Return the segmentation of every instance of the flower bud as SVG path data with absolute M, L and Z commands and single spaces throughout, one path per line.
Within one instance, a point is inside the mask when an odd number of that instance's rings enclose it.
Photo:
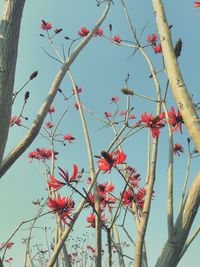
M 30 95 L 30 92 L 28 91 L 27 90 L 24 96 L 24 101 L 26 102 Z
M 34 71 L 31 75 L 29 79 L 31 80 L 35 78 L 36 76 L 37 78 L 38 72 L 39 71 Z

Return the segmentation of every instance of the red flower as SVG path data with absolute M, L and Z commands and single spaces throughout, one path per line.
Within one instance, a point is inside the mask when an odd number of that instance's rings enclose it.
M 9 242 L 3 243 L 2 242 L 1 247 L 7 247 L 5 248 L 10 249 L 14 244 L 15 243 L 11 241 L 7 241 Z
M 155 46 L 158 39 L 158 37 L 154 32 L 152 35 L 148 35 L 147 38 L 147 42 Z
M 66 224 L 68 224 L 66 220 L 67 219 L 73 220 L 71 216 L 72 210 L 74 210 L 74 206 L 75 206 L 74 200 L 71 199 L 67 197 L 60 198 L 60 194 L 58 194 L 57 198 L 51 199 L 53 198 L 49 197 L 47 205 L 52 211 L 56 212 L 61 216 L 61 220 Z
M 46 129 L 50 129 L 54 126 L 52 122 L 50 121 L 46 123 L 45 127 Z
M 122 116 L 126 115 L 128 111 L 126 110 L 121 110 L 119 113 L 120 116 Z
M 73 140 L 75 140 L 75 136 L 74 138 L 71 134 L 68 134 L 64 136 L 63 139 L 69 141 L 69 143 L 72 143 Z
M 87 184 L 91 184 L 92 182 L 92 181 L 91 177 L 88 177 L 87 180 Z
M 120 100 L 121 99 L 117 96 L 115 96 L 111 98 L 111 101 L 115 103 L 119 102 Z
M 98 187 L 98 191 L 102 193 L 109 193 L 113 191 L 115 187 L 112 183 L 104 182 L 103 184 L 99 184 Z
M 129 119 L 135 119 L 136 117 L 136 116 L 132 114 L 132 115 L 129 116 Z
M 112 117 L 112 113 L 108 112 L 104 112 L 104 113 L 107 118 Z
M 111 213 L 113 207 L 112 203 L 113 205 L 116 201 L 116 198 L 111 196 L 106 196 L 108 197 L 105 197 L 103 202 L 101 203 L 103 207 L 107 207 L 105 206 L 108 205 L 108 208 Z
M 159 45 L 153 47 L 155 53 L 157 54 L 158 53 L 162 53 L 162 49 L 161 44 L 157 44 Z
M 55 111 L 55 107 L 54 106 L 50 106 L 49 111 L 49 113 L 54 113 Z
M 143 208 L 144 204 L 144 200 L 146 193 L 146 189 L 144 188 L 140 188 L 137 194 L 135 194 L 135 198 L 137 201 L 140 207 Z
M 118 165 L 116 164 L 121 164 L 121 163 L 125 162 L 127 155 L 123 153 L 123 151 L 118 150 L 116 157 L 114 159 L 114 166 Z
M 74 106 L 76 110 L 79 110 L 79 106 L 78 103 L 75 103 Z
M 181 144 L 177 143 L 173 145 L 173 152 L 176 156 L 176 153 L 180 158 L 180 153 L 183 153 L 184 151 L 183 146 Z
M 92 246 L 88 245 L 87 245 L 87 249 L 90 250 L 94 255 L 96 251 Z
M 95 38 L 97 36 L 102 37 L 103 35 L 103 29 L 101 28 L 99 28 L 94 35 Z
M 89 213 L 91 214 L 87 217 L 87 221 L 89 224 L 88 228 L 89 227 L 95 228 L 95 217 L 94 213 Z M 105 224 L 107 221 L 106 216 L 105 218 L 105 214 L 102 214 L 101 219 Z
M 9 124 L 10 127 L 14 126 L 14 124 L 19 125 L 17 126 L 21 126 L 21 117 L 14 116 L 10 119 Z
M 77 182 L 76 178 L 78 177 L 78 166 L 75 164 L 73 164 L 73 172 L 70 178 L 69 179 L 69 175 L 67 171 L 65 171 L 60 167 L 58 167 L 60 171 L 59 175 L 68 183 L 75 182 Z
M 5 259 L 5 262 L 9 263 L 14 260 L 13 259 L 12 257 L 11 257 L 7 258 L 9 259 Z
M 77 93 L 81 93 L 82 91 L 82 87 L 80 87 L 78 88 L 77 86 Z M 73 87 L 72 92 L 74 96 L 75 94 L 75 89 Z
M 195 7 L 200 7 L 200 2 L 194 2 Z
M 64 185 L 66 184 L 56 179 L 54 176 L 50 175 L 50 181 L 47 182 L 48 186 L 53 187 L 51 188 L 59 189 Z
M 93 193 L 89 193 L 88 198 L 88 204 L 86 204 L 86 207 L 90 207 L 89 206 L 94 204 L 94 197 Z
M 175 107 L 171 107 L 171 109 L 168 113 L 169 119 L 169 123 L 173 126 L 172 131 L 177 131 L 178 127 L 180 129 L 181 135 L 182 133 L 182 125 L 184 122 L 181 114 L 179 110 L 177 111 L 177 115 L 174 108 Z
M 87 217 L 87 221 L 89 224 L 88 228 L 89 227 L 95 228 L 95 217 L 94 213 L 89 213 L 91 214 Z
M 109 153 L 102 151 L 101 154 L 102 158 L 98 160 L 98 166 L 100 170 L 104 171 L 104 173 L 111 170 L 112 167 L 116 167 L 117 164 L 120 164 L 125 162 L 127 155 L 123 153 L 123 151 L 118 150 L 117 154 L 114 158 L 114 154 L 113 152 Z
M 151 112 L 151 114 L 147 114 L 147 112 L 144 112 L 141 116 L 141 122 L 145 123 L 147 128 L 149 128 L 151 129 L 152 137 L 155 138 L 159 137 L 160 132 L 160 128 L 163 128 L 165 125 L 163 120 L 165 115 L 162 113 L 157 116 L 153 116 Z
M 112 38 L 111 39 L 112 41 L 119 44 L 121 43 L 121 37 L 118 35 L 116 35 Z
M 34 159 L 42 160 L 46 159 L 50 159 L 52 156 L 52 155 L 53 153 L 53 155 L 56 160 L 56 157 L 55 156 L 59 153 L 55 151 L 52 153 L 52 151 L 53 150 L 42 148 L 38 148 L 34 151 L 29 153 L 28 156 L 29 158 Z
M 134 203 L 135 198 L 133 190 L 129 188 L 130 189 L 125 190 L 124 195 L 123 193 L 122 201 L 123 205 L 126 205 L 124 206 L 128 205 L 132 206 L 133 201 Z M 122 196 L 122 193 L 119 194 Z
M 77 33 L 82 37 L 87 36 L 88 35 L 90 31 L 85 27 L 82 27 L 80 31 Z
M 132 188 L 136 188 L 139 187 L 140 175 L 141 174 L 138 174 L 136 169 L 131 167 L 132 166 L 128 166 L 127 169 L 127 173 L 129 177 L 128 176 L 129 184 Z
M 44 30 L 50 30 L 52 28 L 52 24 L 43 20 L 42 21 L 41 28 Z

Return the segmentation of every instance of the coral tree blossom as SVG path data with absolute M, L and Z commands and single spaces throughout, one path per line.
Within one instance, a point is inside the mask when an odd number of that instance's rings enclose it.
M 120 101 L 120 98 L 117 96 L 113 96 L 111 99 L 112 102 L 116 103 Z
M 183 146 L 181 144 L 177 143 L 176 142 L 173 146 L 173 152 L 174 154 L 179 156 L 180 158 L 180 153 L 183 153 L 184 151 Z
M 101 157 L 98 161 L 98 166 L 100 170 L 104 171 L 104 173 L 105 173 L 111 170 L 112 167 L 116 167 L 117 164 L 120 164 L 125 162 L 127 155 L 122 151 L 118 150 L 116 155 L 114 152 L 108 153 L 104 151 L 101 152 Z
M 49 159 L 52 157 L 52 153 L 54 157 L 55 160 L 56 158 L 55 156 L 59 153 L 55 151 L 51 152 L 53 151 L 51 149 L 39 148 L 38 148 L 34 151 L 29 153 L 28 156 L 29 158 L 34 159 L 42 160 Z
M 77 87 L 76 90 L 77 88 L 77 93 L 81 93 L 83 89 L 81 88 L 83 87 Z M 72 94 L 75 95 L 75 89 L 73 87 L 72 92 Z
M 74 138 L 71 134 L 68 134 L 64 136 L 63 139 L 69 141 L 69 143 L 72 143 L 73 140 L 75 140 L 75 136 Z
M 107 118 L 112 117 L 112 113 L 110 112 L 104 112 L 104 113 Z
M 16 116 L 14 116 L 10 119 L 9 124 L 10 128 L 11 127 L 15 125 L 15 124 L 19 126 L 21 126 L 21 118 Z
M 194 2 L 195 7 L 200 7 L 200 2 Z
M 121 42 L 121 37 L 118 35 L 117 35 L 113 36 L 113 38 L 111 40 L 116 43 L 120 44 Z
M 161 44 L 159 44 L 153 47 L 155 53 L 157 54 L 158 53 L 162 53 L 162 49 Z
M 48 121 L 45 125 L 46 130 L 47 129 L 50 129 L 54 127 L 53 123 L 50 121 Z
M 82 27 L 80 31 L 78 32 L 79 36 L 84 37 L 88 35 L 90 31 L 85 27 Z
M 55 111 L 55 107 L 54 106 L 50 106 L 49 111 L 49 113 L 54 113 Z
M 103 30 L 104 29 L 100 28 L 95 32 L 94 37 L 98 37 L 96 36 L 102 37 L 103 35 Z
M 3 243 L 1 244 L 1 248 L 3 247 L 7 247 L 5 248 L 10 249 L 14 244 L 15 243 L 11 241 L 7 241 L 9 242 Z
M 76 110 L 79 110 L 79 106 L 78 103 L 75 103 L 74 106 Z
M 159 137 L 160 133 L 160 128 L 163 128 L 165 125 L 163 120 L 165 116 L 164 112 L 156 116 L 153 116 L 151 112 L 151 114 L 147 114 L 147 112 L 144 112 L 141 116 L 141 122 L 143 122 L 146 126 L 146 127 L 151 129 L 152 137 L 155 138 Z
M 59 175 L 64 179 L 65 183 L 58 180 L 54 177 L 55 176 L 50 175 L 50 181 L 48 181 L 48 185 L 53 188 L 58 189 L 62 187 L 64 185 L 68 184 L 72 182 L 77 182 L 76 178 L 78 177 L 78 166 L 75 164 L 73 164 L 73 172 L 70 178 L 68 172 L 64 170 L 60 167 L 58 167 L 60 171 Z
M 52 211 L 56 212 L 61 216 L 61 220 L 66 224 L 68 224 L 66 220 L 67 219 L 73 220 L 71 216 L 71 214 L 73 210 L 75 205 L 74 200 L 70 199 L 71 198 L 65 197 L 61 198 L 59 193 L 58 196 L 55 198 L 53 198 L 49 197 L 47 205 Z
M 91 214 L 87 217 L 87 221 L 89 224 L 88 228 L 89 227 L 95 228 L 95 214 L 93 213 L 89 213 Z M 101 219 L 105 224 L 107 221 L 107 220 L 104 213 L 103 215 L 102 213 L 101 218 Z
M 171 107 L 171 109 L 168 113 L 169 118 L 169 122 L 172 126 L 172 131 L 177 131 L 178 127 L 180 129 L 181 135 L 182 133 L 182 125 L 184 122 L 181 114 L 179 110 L 178 110 L 176 114 L 176 112 L 174 108 L 175 107 Z
M 147 42 L 155 46 L 158 39 L 158 37 L 154 32 L 152 35 L 148 35 L 147 38 Z
M 52 24 L 43 20 L 42 21 L 41 28 L 44 30 L 48 30 L 52 29 Z

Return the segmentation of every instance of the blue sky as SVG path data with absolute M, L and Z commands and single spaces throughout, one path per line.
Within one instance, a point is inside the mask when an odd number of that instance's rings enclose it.
M 33 71 L 38 70 L 40 74 L 26 88 L 30 93 L 30 100 L 25 110 L 29 120 L 24 124 L 29 127 L 44 99 L 60 66 L 58 62 L 52 60 L 43 52 L 42 48 L 53 54 L 53 52 L 46 39 L 39 36 L 42 31 L 40 27 L 42 19 L 51 22 L 54 28 L 63 28 L 63 32 L 56 37 L 56 44 L 60 50 L 63 45 L 67 50 L 69 41 L 64 40 L 65 35 L 75 38 L 81 27 L 86 25 L 90 30 L 103 11 L 102 7 L 97 8 L 94 0 L 76 1 L 42 1 L 37 0 L 33 1 L 27 1 L 22 22 L 15 85 L 15 90 L 19 89 L 26 81 Z M 83 87 L 81 98 L 85 106 L 103 118 L 105 111 L 114 112 L 114 105 L 110 103 L 111 96 L 120 96 L 120 109 L 126 109 L 126 99 L 119 90 L 124 86 L 124 80 L 129 72 L 130 76 L 129 86 L 137 92 L 155 98 L 155 90 L 153 81 L 148 78 L 150 72 L 145 61 L 139 53 L 129 58 L 133 51 L 129 47 L 115 46 L 108 40 L 104 38 L 94 38 L 82 52 L 71 68 L 76 80 L 77 84 Z M 27 154 L 38 147 L 50 147 L 49 143 L 39 136 L 32 145 L 7 173 L 0 182 L 1 219 L 0 242 L 5 241 L 20 222 L 34 216 L 35 208 L 32 204 L 32 200 L 48 196 L 45 190 L 46 181 L 39 164 L 34 161 L 30 164 Z M 199 48 L 200 38 L 199 31 L 200 15 L 198 9 L 193 8 L 193 1 L 165 1 L 168 22 L 173 25 L 172 36 L 174 43 L 180 37 L 183 41 L 183 48 L 179 63 L 187 86 L 195 102 L 199 102 L 199 65 L 200 59 Z M 152 204 L 152 208 L 146 240 L 148 252 L 149 266 L 153 266 L 166 239 L 166 222 L 167 154 L 168 148 L 166 144 L 167 128 L 162 130 L 159 147 L 159 157 L 157 171 L 157 179 L 155 185 L 156 196 Z M 55 149 L 60 152 L 56 164 L 72 171 L 72 164 L 77 163 L 79 167 L 88 170 L 88 166 L 85 142 L 78 112 L 73 107 L 75 99 L 70 100 L 69 111 L 62 122 L 59 133 L 63 134 L 70 133 L 76 137 L 75 142 L 64 147 L 58 142 Z M 122 147 L 127 155 L 127 163 L 135 167 L 141 175 L 143 186 L 146 172 L 147 129 L 127 140 Z M 151 1 L 142 1 L 127 2 L 138 35 L 146 23 L 146 27 L 141 37 L 141 43 L 145 45 L 147 35 L 157 31 Z M 131 40 L 131 36 L 120 1 L 116 1 L 102 27 L 106 36 L 109 36 L 109 24 L 113 24 L 113 35 L 120 35 L 123 40 Z M 87 118 L 94 155 L 98 153 L 106 148 L 114 137 L 111 128 L 102 128 L 103 124 L 87 113 Z M 186 168 L 187 155 L 175 159 L 174 183 L 175 209 L 178 209 Z M 14 239 L 15 245 L 8 255 L 14 258 L 13 266 L 22 266 L 24 255 L 24 247 L 21 243 L 21 238 L 27 234 L 24 226 Z M 179 265 L 181 267 L 198 266 L 199 240 L 198 236 Z M 155 112 L 155 105 L 134 96 L 131 103 L 134 108 L 133 113 L 139 118 L 142 112 Z M 15 126 L 10 130 L 6 153 L 19 142 L 26 132 L 24 128 Z M 57 111 L 53 115 L 55 122 L 66 106 L 59 93 L 53 103 Z M 145 49 L 158 69 L 162 69 L 162 56 L 154 54 L 151 48 Z M 174 141 L 182 143 L 186 149 L 187 130 L 184 128 L 183 136 L 178 131 L 174 136 Z M 61 88 L 66 95 L 70 95 L 72 86 L 67 76 L 62 83 Z M 189 183 L 193 179 L 199 165 L 199 157 L 192 161 L 191 173 Z M 19 114 L 23 99 L 23 94 L 17 99 L 12 114 Z M 37 226 L 52 225 L 52 220 L 49 216 L 39 221 Z M 112 179 L 120 191 L 120 178 L 113 172 Z M 165 76 L 162 72 L 158 77 L 164 91 L 166 80 Z M 76 227 L 78 233 L 92 232 L 92 230 L 82 227 L 80 232 L 80 221 Z M 167 102 L 168 108 L 175 104 L 170 91 Z M 41 235 L 40 230 L 34 230 L 34 237 L 36 241 Z M 108 180 L 108 175 L 100 175 L 100 181 Z M 83 222 L 90 211 L 86 211 L 80 219 Z M 126 226 L 131 233 L 132 230 L 132 221 Z M 0 0 L 0 8 L 4 1 Z M 123 241 L 124 235 L 120 232 Z M 199 220 L 199 215 L 195 223 Z

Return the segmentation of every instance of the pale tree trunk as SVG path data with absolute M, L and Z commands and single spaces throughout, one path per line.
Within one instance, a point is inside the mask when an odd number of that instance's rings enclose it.
M 191 136 L 198 151 L 200 151 L 200 122 L 196 113 L 194 105 L 186 87 L 175 56 L 169 27 L 167 21 L 165 14 L 164 7 L 161 0 L 152 0 L 156 18 L 159 33 L 161 42 L 162 50 L 165 66 L 165 68 L 172 90 L 174 96 L 180 111 L 183 117 L 184 122 L 187 128 L 190 135 Z M 199 171 L 189 191 L 182 213 L 178 217 L 176 221 L 175 227 L 175 231 L 174 242 L 167 241 L 161 254 L 156 264 L 156 267 L 161 267 L 176 266 L 180 260 L 182 255 L 183 255 L 182 251 L 187 240 L 192 224 L 194 220 L 200 204 L 200 171 Z
M 164 58 L 165 67 L 172 91 L 178 106 L 183 118 L 185 124 L 189 132 L 190 136 L 191 136 L 198 151 L 200 151 L 200 122 L 196 113 L 194 105 L 186 87 L 181 73 L 178 64 L 174 51 L 173 45 L 172 43 L 170 31 L 165 14 L 163 5 L 161 0 L 152 0 L 156 18 L 157 25 L 160 37 L 162 49 L 163 58 Z
M 198 210 L 200 203 L 200 171 L 199 171 L 191 187 L 187 196 L 183 212 L 179 216 L 176 221 L 175 228 L 175 239 L 174 243 L 171 243 L 167 241 L 161 254 L 156 264 L 156 267 L 160 267 L 177 266 L 177 265 L 181 258 L 182 253 L 182 249 L 183 249 L 186 242 L 192 225 Z
M 16 65 L 17 57 L 20 28 L 21 21 L 25 0 L 4 0 L 3 9 L 1 17 L 0 28 L 0 167 L 2 162 L 2 161 L 6 143 L 8 135 L 9 124 L 9 120 L 11 115 L 12 103 L 12 98 Z

